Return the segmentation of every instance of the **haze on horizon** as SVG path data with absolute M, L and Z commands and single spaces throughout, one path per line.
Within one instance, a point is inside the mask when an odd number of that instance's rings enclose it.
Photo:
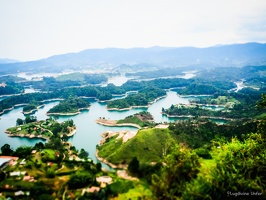
M 16 0 L 10 1 L 0 0 L 0 58 L 9 58 L 23 61 L 34 60 L 65 53 L 74 52 L 78 52 L 85 49 L 114 47 L 123 48 L 161 46 L 175 47 L 188 46 L 205 47 L 220 44 L 226 44 L 252 42 L 266 43 L 266 0 L 260 0 L 253 1 L 249 0 L 236 0 L 232 1 L 226 0 L 204 0 L 200 1 L 194 0 L 181 1 L 177 0 L 147 0 L 143 1 L 139 0 L 132 1 L 126 0 L 101 0 L 97 1 L 87 0 L 79 0 L 74 2 L 70 0 L 60 0 L 56 1 L 50 0 Z

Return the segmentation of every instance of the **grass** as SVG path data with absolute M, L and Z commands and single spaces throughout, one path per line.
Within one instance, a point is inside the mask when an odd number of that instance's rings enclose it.
M 143 182 L 134 182 L 134 188 L 128 190 L 128 192 L 120 194 L 119 194 L 117 198 L 114 199 L 118 200 L 131 199 L 131 200 L 148 199 L 154 199 L 153 193 L 152 192 L 148 184 L 147 184 Z
M 136 116 L 131 116 L 124 119 L 120 120 L 119 121 L 118 119 L 117 124 L 130 123 L 137 124 L 142 127 L 146 126 L 145 125 L 145 123 Z
M 43 150 L 45 155 L 43 155 L 47 157 L 47 160 L 55 160 L 55 151 L 51 149 L 45 149 Z
M 145 129 L 139 130 L 136 136 L 126 142 L 126 143 L 122 144 L 122 140 L 117 140 L 113 139 L 99 147 L 99 156 L 105 158 L 115 164 L 123 162 L 129 163 L 133 157 L 137 157 L 139 161 L 143 163 L 158 162 L 164 157 L 162 153 L 165 148 L 169 148 L 174 142 L 174 140 L 168 129 L 148 128 L 150 129 Z

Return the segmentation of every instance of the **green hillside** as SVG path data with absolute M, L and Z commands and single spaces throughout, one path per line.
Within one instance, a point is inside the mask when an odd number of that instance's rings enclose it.
M 118 139 L 113 138 L 99 147 L 99 156 L 102 157 L 115 164 L 124 163 L 129 163 L 133 157 L 137 157 L 138 160 L 142 163 L 157 162 L 161 160 L 167 153 L 167 152 L 175 141 L 174 138 L 168 129 L 149 128 L 151 129 L 143 129 L 138 131 L 137 135 L 122 145 L 122 139 Z

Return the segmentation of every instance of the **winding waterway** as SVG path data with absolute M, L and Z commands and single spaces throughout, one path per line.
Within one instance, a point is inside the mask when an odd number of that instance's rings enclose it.
M 70 142 L 79 149 L 83 148 L 88 151 L 91 158 L 95 161 L 97 160 L 95 156 L 96 146 L 101 139 L 101 133 L 102 133 L 108 130 L 115 131 L 127 130 L 129 131 L 138 130 L 133 127 L 107 127 L 98 124 L 94 121 L 100 117 L 104 117 L 107 119 L 112 119 L 116 120 L 125 118 L 125 117 L 136 113 L 144 110 L 150 112 L 154 117 L 155 122 L 172 122 L 181 118 L 169 118 L 161 114 L 162 107 L 169 108 L 173 104 L 181 103 L 185 103 L 185 104 L 189 102 L 189 98 L 179 97 L 176 92 L 172 91 L 167 91 L 167 95 L 165 98 L 161 99 L 154 103 L 148 108 L 137 108 L 129 110 L 119 111 L 108 111 L 106 108 L 106 103 L 98 102 L 94 99 L 90 99 L 91 101 L 91 106 L 89 110 L 82 111 L 79 115 L 71 116 L 59 116 L 58 122 L 61 122 L 69 119 L 73 119 L 74 123 L 76 124 L 77 130 L 76 134 L 69 139 Z M 22 107 L 17 107 L 12 110 L 7 112 L 0 117 L 0 147 L 7 143 L 14 149 L 22 145 L 31 146 L 40 141 L 45 142 L 44 140 L 33 138 L 31 139 L 27 138 L 13 137 L 9 137 L 4 131 L 8 128 L 16 125 L 16 119 L 20 118 L 24 119 L 25 117 L 22 113 Z M 47 118 L 46 112 L 51 108 L 58 104 L 58 100 L 53 102 L 47 102 L 44 106 L 34 113 L 38 120 L 43 120 Z
M 177 92 L 169 91 L 167 93 L 167 97 L 162 99 L 153 104 L 148 108 L 139 108 L 130 110 L 122 111 L 108 111 L 106 108 L 106 103 L 98 102 L 91 98 L 91 105 L 90 110 L 86 110 L 82 111 L 79 115 L 73 116 L 59 116 L 58 122 L 59 120 L 61 122 L 69 119 L 73 119 L 77 127 L 77 131 L 75 135 L 68 140 L 79 149 L 83 148 L 89 152 L 90 156 L 93 160 L 96 160 L 95 155 L 95 148 L 98 143 L 101 139 L 101 133 L 108 130 L 114 131 L 129 130 L 129 131 L 137 129 L 133 127 L 108 127 L 100 125 L 94 122 L 100 117 L 103 117 L 117 120 L 144 110 L 149 111 L 153 115 L 156 122 L 162 122 L 173 121 L 176 119 L 169 119 L 161 114 L 162 107 L 167 108 L 173 104 L 180 103 L 188 103 L 188 99 L 179 97 L 176 93 Z M 13 149 L 15 149 L 19 146 L 24 145 L 28 145 L 32 146 L 37 142 L 44 141 L 40 139 L 34 139 L 15 137 L 9 137 L 4 131 L 8 128 L 16 125 L 16 119 L 20 118 L 24 119 L 24 115 L 22 113 L 22 107 L 16 107 L 16 108 L 8 112 L 1 116 L 0 125 L 0 146 L 2 146 L 6 143 L 10 144 Z M 59 102 L 49 102 L 43 107 L 36 111 L 34 115 L 40 120 L 48 118 L 46 114 L 47 111 Z

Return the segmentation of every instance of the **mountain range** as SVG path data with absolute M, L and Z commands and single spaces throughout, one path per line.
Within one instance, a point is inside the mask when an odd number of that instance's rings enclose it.
M 76 53 L 70 53 L 52 56 L 47 58 L 34 61 L 9 63 L 0 62 L 0 74 L 15 73 L 19 71 L 30 72 L 51 72 L 60 71 L 68 69 L 75 69 L 84 67 L 111 66 L 115 66 L 117 67 L 124 64 L 128 65 L 145 64 L 150 64 L 158 66 L 158 68 L 167 67 L 185 67 L 189 66 L 208 67 L 219 67 L 223 66 L 238 67 L 250 65 L 266 65 L 266 44 L 258 43 L 246 43 L 243 44 L 219 45 L 205 48 L 187 47 L 162 47 L 138 48 L 123 49 L 121 48 L 89 49 Z

